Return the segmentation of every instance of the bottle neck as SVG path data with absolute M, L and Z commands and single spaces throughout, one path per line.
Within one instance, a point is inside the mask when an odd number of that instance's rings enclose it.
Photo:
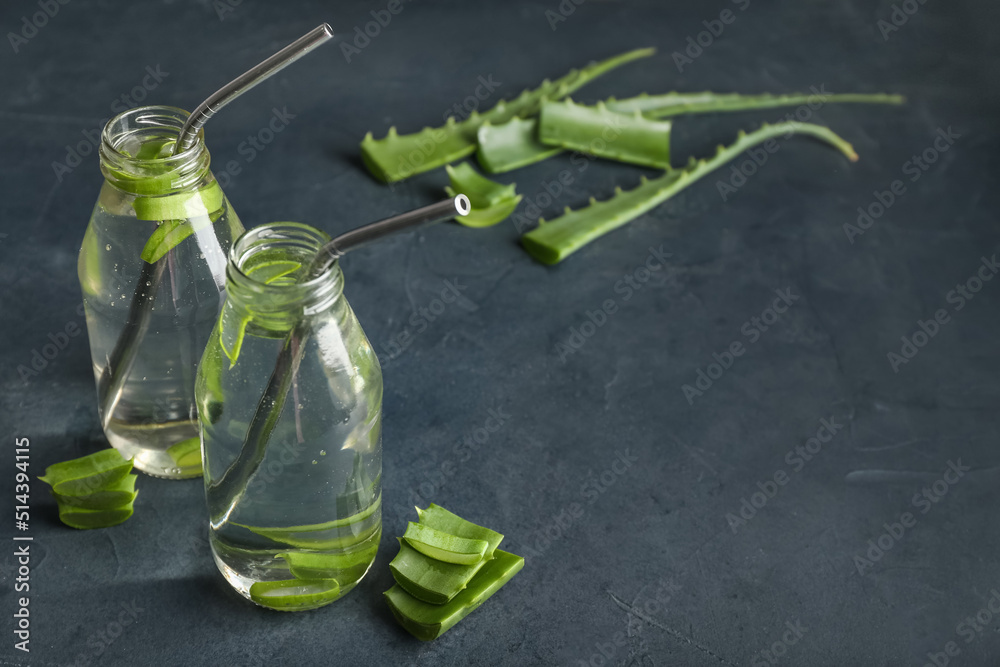
M 126 192 L 136 195 L 164 195 L 196 189 L 209 172 L 210 156 L 205 146 L 203 132 L 199 133 L 192 147 L 176 155 L 172 154 L 181 129 L 189 114 L 181 109 L 164 106 L 147 106 L 129 110 L 110 120 L 103 130 L 99 154 L 102 172 L 109 183 Z
M 309 278 L 308 271 L 318 252 L 331 238 L 325 233 L 305 224 L 290 222 L 278 222 L 259 226 L 244 233 L 231 248 L 227 268 L 227 297 L 234 306 L 244 311 L 257 323 L 271 328 L 287 330 L 301 318 L 325 312 L 340 300 L 343 290 L 343 276 L 339 264 L 335 263 L 318 276 Z

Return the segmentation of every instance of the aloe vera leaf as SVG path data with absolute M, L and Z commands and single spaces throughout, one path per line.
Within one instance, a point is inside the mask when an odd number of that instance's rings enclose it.
M 133 503 L 129 503 L 123 507 L 111 509 L 85 509 L 73 506 L 68 506 L 57 502 L 60 520 L 68 526 L 79 529 L 90 529 L 110 527 L 122 523 L 133 515 Z
M 705 91 L 697 93 L 686 93 L 670 92 L 665 94 L 651 95 L 644 93 L 634 97 L 622 99 L 610 98 L 605 103 L 609 110 L 627 113 L 638 111 L 649 117 L 662 118 L 688 114 L 720 112 L 728 112 L 802 105 L 818 99 L 821 104 L 838 103 L 891 104 L 896 105 L 905 103 L 905 96 L 881 93 L 869 94 L 829 94 L 825 95 L 798 93 L 776 95 L 768 94 L 746 95 L 734 93 L 728 94 Z
M 671 121 L 662 121 L 649 119 L 637 112 L 631 115 L 608 110 L 602 102 L 595 107 L 579 105 L 569 99 L 561 102 L 544 101 L 541 107 L 538 119 L 538 139 L 542 144 L 572 149 L 611 159 L 654 168 L 670 169 L 670 141 Z
M 430 557 L 444 562 L 470 565 L 484 559 L 485 553 L 490 544 L 484 540 L 462 538 L 430 527 L 426 525 L 413 522 L 409 522 L 408 527 L 403 538 L 412 548 Z
M 364 521 L 381 507 L 381 495 L 377 500 L 363 511 L 351 516 L 327 522 L 316 524 L 282 527 L 258 527 L 233 522 L 232 524 L 246 529 L 254 533 L 290 547 L 320 551 L 345 548 L 358 544 L 374 535 L 381 527 L 381 522 L 372 522 L 370 526 L 363 526 Z M 354 532 L 354 527 L 362 525 L 360 532 Z M 376 543 L 379 539 L 373 539 Z
M 484 123 L 477 132 L 477 148 L 476 155 L 478 163 L 487 173 L 502 173 L 547 159 L 563 151 L 561 147 L 554 147 L 543 144 L 537 139 L 537 119 L 515 117 L 506 122 L 498 124 Z
M 109 448 L 75 459 L 50 465 L 39 479 L 52 487 L 53 492 L 63 495 L 78 496 L 111 487 L 121 481 L 132 469 L 132 459 L 124 459 L 116 449 Z
M 438 605 L 421 601 L 412 596 L 397 584 L 383 594 L 395 618 L 410 634 L 423 641 L 429 641 L 439 637 L 480 606 L 524 567 L 524 558 L 497 549 L 493 559 L 489 560 L 462 591 L 446 604 Z
M 471 579 L 490 559 L 485 559 L 470 565 L 447 563 L 429 557 L 412 548 L 402 538 L 398 538 L 400 546 L 399 552 L 390 564 L 390 569 L 397 584 L 417 599 L 432 604 L 443 604 L 449 601 L 466 587 Z
M 623 225 L 662 203 L 702 177 L 733 159 L 750 148 L 771 139 L 790 134 L 805 134 L 828 143 L 839 150 L 853 162 L 858 159 L 851 145 L 826 127 L 811 124 L 789 121 L 770 125 L 766 124 L 751 133 L 740 132 L 736 142 L 727 147 L 720 146 L 713 157 L 690 162 L 686 168 L 667 171 L 664 175 L 654 179 L 641 178 L 641 185 L 626 192 L 617 187 L 612 198 L 599 202 L 591 197 L 589 206 L 575 210 L 566 209 L 563 215 L 551 221 L 541 219 L 538 227 L 522 236 L 522 244 L 535 259 L 546 264 L 555 264 L 597 238 Z
M 213 181 L 208 185 L 196 191 L 156 196 L 137 196 L 132 205 L 138 220 L 156 221 L 193 218 L 208 215 L 222 208 L 224 201 L 224 197 L 218 182 Z
M 491 558 L 494 551 L 504 538 L 502 534 L 484 527 L 480 526 L 458 516 L 438 505 L 431 503 L 426 509 L 416 508 L 420 523 L 434 529 L 460 537 L 469 539 L 486 541 L 489 546 L 484 554 L 485 558 Z
M 279 553 L 275 557 L 284 559 L 288 565 L 289 570 L 294 577 L 301 579 L 358 579 L 359 572 L 367 569 L 377 554 L 378 542 L 361 549 L 353 551 L 336 553 L 325 553 L 294 551 Z
M 620 100 L 613 97 L 604 102 L 608 110 L 624 113 L 640 112 L 649 118 L 664 118 L 690 114 L 739 111 L 801 105 L 812 101 L 817 95 L 800 93 L 781 95 L 762 94 L 752 95 L 707 92 L 685 93 L 673 92 L 657 95 L 645 94 Z M 497 125 L 483 125 L 478 132 L 477 160 L 487 173 L 501 173 L 547 159 L 563 150 L 539 142 L 537 134 L 537 118 L 515 118 L 508 122 Z M 818 97 L 823 104 L 836 103 L 902 104 L 906 99 L 900 95 L 878 93 L 874 94 L 829 94 Z
M 515 116 L 527 117 L 536 113 L 542 99 L 561 99 L 597 77 L 626 63 L 652 55 L 656 49 L 645 48 L 630 51 L 570 72 L 555 81 L 544 80 L 538 88 L 524 91 L 512 100 L 502 100 L 484 113 L 474 112 L 460 123 L 450 116 L 444 127 L 433 128 L 427 127 L 417 133 L 402 135 L 398 134 L 395 127 L 390 128 L 386 137 L 375 140 L 369 131 L 361 143 L 362 158 L 371 173 L 382 182 L 395 182 L 458 160 L 475 152 L 477 130 L 484 122 L 501 123 Z
M 297 611 L 313 609 L 334 601 L 340 597 L 340 585 L 336 579 L 307 580 L 299 579 L 257 582 L 249 588 L 249 596 L 252 601 L 261 606 L 281 611 Z
M 509 216 L 523 197 L 515 192 L 515 184 L 505 185 L 490 180 L 477 173 L 469 163 L 464 162 L 455 167 L 445 165 L 451 184 L 445 187 L 446 192 L 453 197 L 460 193 L 467 195 L 471 205 L 471 211 L 465 216 L 456 217 L 456 221 L 465 226 L 472 227 L 487 227 L 498 223 Z
M 105 510 L 122 508 L 132 503 L 136 496 L 135 486 L 137 475 L 133 474 L 128 474 L 121 480 L 100 490 L 82 496 L 65 495 L 53 492 L 53 495 L 60 507 L 72 508 L 70 507 L 92 510 Z
M 200 437 L 196 436 L 176 443 L 167 449 L 166 453 L 172 458 L 176 465 L 182 468 L 192 466 L 201 466 L 202 462 Z

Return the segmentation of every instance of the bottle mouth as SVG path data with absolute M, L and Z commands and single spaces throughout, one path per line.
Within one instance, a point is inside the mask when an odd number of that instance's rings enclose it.
M 102 171 L 108 180 L 122 189 L 135 194 L 167 194 L 194 186 L 208 173 L 210 158 L 205 146 L 203 130 L 199 132 L 193 145 L 186 150 L 174 155 L 173 150 L 190 112 L 175 107 L 163 106 L 145 106 L 128 110 L 112 118 L 106 125 L 101 136 L 100 158 Z
M 274 222 L 245 231 L 230 248 L 227 276 L 230 286 L 229 294 L 239 300 L 249 302 L 256 312 L 276 312 L 299 306 L 311 311 L 324 307 L 342 293 L 343 275 L 336 261 L 319 276 L 310 276 L 310 269 L 317 254 L 330 239 L 329 235 L 308 225 L 292 222 Z

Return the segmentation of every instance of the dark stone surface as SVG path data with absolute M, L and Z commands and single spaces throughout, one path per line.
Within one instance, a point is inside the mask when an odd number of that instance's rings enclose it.
M 385 539 L 372 573 L 349 598 L 314 613 L 280 614 L 258 609 L 230 591 L 207 554 L 202 484 L 142 478 L 135 516 L 121 527 L 80 533 L 61 526 L 43 483 L 31 484 L 31 656 L 14 650 L 15 562 L 9 547 L 0 558 L 0 663 L 38 665 L 601 664 L 605 664 L 760 665 L 791 622 L 805 628 L 780 665 L 920 665 L 955 641 L 954 665 L 986 665 L 1000 662 L 1000 618 L 983 611 L 980 631 L 963 624 L 1000 591 L 997 532 L 1000 281 L 987 282 L 962 308 L 947 295 L 998 251 L 996 9 L 987 1 L 926 2 L 885 40 L 876 22 L 891 19 L 892 2 L 583 2 L 553 30 L 546 15 L 560 4 L 551 2 L 413 2 L 347 63 L 338 42 L 267 82 L 210 123 L 207 137 L 218 175 L 231 159 L 244 169 L 225 188 L 246 226 L 296 219 L 333 232 L 436 200 L 446 179 L 439 169 L 388 189 L 361 169 L 356 144 L 365 133 L 434 125 L 490 75 L 501 84 L 487 104 L 589 60 L 651 44 L 661 53 L 588 86 L 579 99 L 670 90 L 769 91 L 894 91 L 910 97 L 905 108 L 824 105 L 811 116 L 852 141 L 863 159 L 855 165 L 816 143 L 792 139 L 724 202 L 716 184 L 728 168 L 552 269 L 535 264 L 519 247 L 513 223 L 476 231 L 450 224 L 393 238 L 345 260 L 348 296 L 385 365 Z M 58 180 L 52 166 L 107 117 L 113 101 L 142 82 L 148 65 L 169 73 L 145 101 L 191 107 L 220 84 L 324 19 L 346 40 L 388 3 L 242 2 L 220 20 L 215 2 L 180 0 L 144 3 L 71 0 L 15 54 L 8 42 L 2 55 L 0 244 L 3 455 L 0 496 L 13 509 L 14 437 L 31 438 L 31 470 L 102 447 L 85 335 L 76 336 L 36 375 L 23 380 L 17 369 L 78 316 L 77 250 L 101 180 L 95 155 Z M 528 558 L 524 571 L 469 619 L 435 643 L 420 644 L 395 625 L 379 594 L 392 583 L 388 563 L 415 502 L 435 501 L 507 534 L 507 548 Z M 507 175 L 548 215 L 637 182 L 639 170 L 601 162 L 579 173 L 566 157 Z M 736 130 L 786 115 L 778 111 L 678 120 L 673 144 L 677 162 L 734 138 Z M 843 229 L 898 178 L 907 190 L 863 235 L 850 242 Z M 886 357 L 941 308 L 950 320 L 895 373 Z M 726 8 L 736 19 L 680 73 L 671 58 Z M 736 340 L 746 351 L 692 403 L 681 390 Z M 266 124 L 275 106 L 296 117 L 251 163 L 239 143 Z M 916 522 L 860 575 L 855 561 L 906 511 Z M 949 127 L 960 136 L 915 182 L 904 165 Z M 754 516 L 734 531 L 727 520 L 780 470 L 789 478 Z M 576 352 L 560 360 L 558 348 L 609 298 L 617 308 Z M 432 302 L 448 279 L 464 285 L 463 299 L 423 326 L 409 319 Z M 797 299 L 754 343 L 742 328 L 771 305 L 779 288 Z M 617 285 L 661 246 L 671 258 L 632 294 Z M 843 426 L 808 463 L 786 455 L 816 434 L 824 419 Z M 971 468 L 933 505 L 914 498 L 942 477 L 951 460 Z M 33 0 L 8 0 L 0 9 L 5 34 L 39 9 Z M 475 452 L 461 443 L 484 425 L 491 409 L 510 416 Z M 550 204 L 542 195 L 564 168 L 574 181 Z M 115 638 L 122 604 L 142 608 Z M 406 350 L 390 361 L 392 342 L 405 331 L 413 335 Z M 565 525 L 575 502 L 584 514 Z M 10 516 L 0 537 L 16 533 Z M 449 460 L 453 475 L 436 476 Z

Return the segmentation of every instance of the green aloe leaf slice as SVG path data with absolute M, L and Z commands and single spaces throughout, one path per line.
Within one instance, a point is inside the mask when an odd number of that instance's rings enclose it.
M 416 508 L 420 523 L 434 529 L 463 538 L 475 540 L 482 540 L 488 542 L 488 547 L 484 554 L 486 558 L 492 557 L 494 551 L 504 538 L 502 534 L 484 527 L 480 526 L 454 514 L 444 508 L 432 503 L 426 509 Z
M 77 496 L 52 493 L 60 507 L 94 510 L 100 510 L 121 509 L 133 502 L 137 494 L 135 490 L 135 484 L 138 476 L 134 474 L 128 474 L 120 481 L 103 489 L 85 495 Z
M 524 558 L 497 549 L 494 558 L 486 562 L 465 588 L 446 604 L 437 605 L 418 600 L 397 584 L 383 594 L 398 622 L 411 634 L 423 641 L 436 639 L 481 605 L 523 568 Z
M 444 562 L 470 565 L 483 560 L 485 552 L 489 548 L 489 544 L 486 540 L 468 539 L 440 531 L 423 524 L 409 522 L 408 527 L 403 537 L 412 548 L 430 557 Z
M 167 449 L 166 452 L 172 458 L 176 465 L 180 467 L 201 466 L 202 462 L 200 437 L 196 436 L 176 443 Z
M 515 193 L 515 184 L 504 185 L 483 177 L 466 161 L 455 167 L 445 166 L 450 180 L 450 185 L 445 188 L 448 194 L 453 197 L 460 193 L 468 196 L 472 210 L 465 216 L 459 216 L 454 219 L 466 227 L 486 227 L 496 224 L 509 216 L 517 206 L 523 196 Z
M 359 533 L 353 532 L 355 527 L 366 519 L 380 507 L 381 497 L 363 511 L 352 516 L 317 524 L 282 527 L 259 527 L 236 523 L 232 523 L 281 544 L 297 548 L 319 551 L 345 548 L 359 543 L 372 536 L 380 527 L 380 522 L 374 522 Z
M 398 538 L 400 545 L 400 551 L 390 564 L 390 569 L 397 584 L 415 598 L 431 604 L 443 604 L 449 601 L 466 587 L 471 579 L 489 560 L 485 559 L 471 565 L 463 565 L 443 562 L 426 556 L 412 548 L 402 538 Z
M 378 542 L 355 551 L 333 553 L 328 553 L 293 551 L 280 553 L 275 556 L 285 560 L 292 575 L 300 579 L 349 579 L 356 580 L 371 563 L 377 553 Z
M 77 507 L 63 505 L 57 501 L 60 520 L 68 526 L 79 529 L 90 529 L 110 527 L 122 523 L 132 516 L 134 506 L 131 502 L 124 507 L 112 509 L 85 509 Z
M 249 594 L 252 601 L 261 606 L 282 611 L 295 611 L 313 609 L 334 601 L 340 597 L 340 586 L 336 579 L 322 579 L 314 580 L 293 579 L 287 580 L 260 582 L 254 583 L 249 590 Z
M 74 496 L 84 495 L 113 486 L 122 480 L 132 469 L 132 461 L 123 458 L 117 450 L 110 448 L 79 458 L 54 464 L 47 467 L 44 475 L 39 477 L 40 480 L 50 485 L 55 493 Z

